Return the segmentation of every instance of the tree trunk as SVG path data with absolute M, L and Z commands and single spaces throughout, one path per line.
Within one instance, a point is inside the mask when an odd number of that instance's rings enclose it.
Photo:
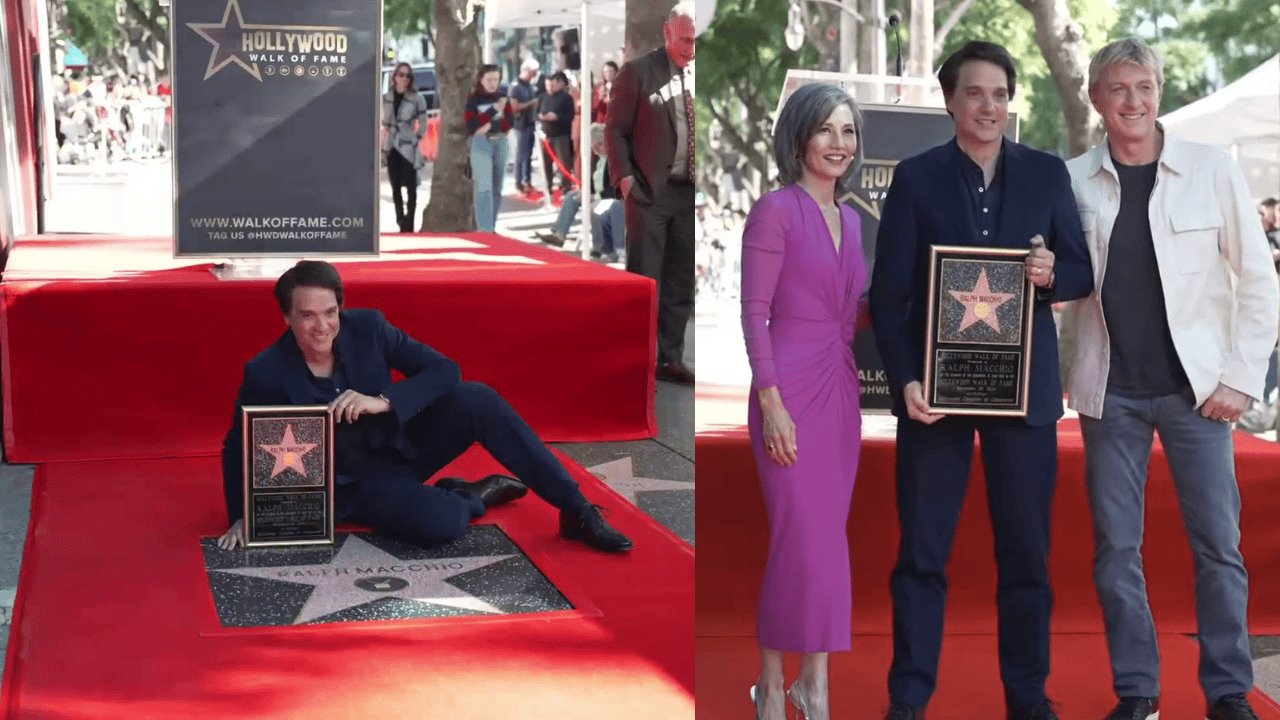
M 905 74 L 915 78 L 928 78 L 933 76 L 934 49 L 935 41 L 934 23 L 935 5 L 934 0 L 912 0 L 910 8 L 909 29 L 909 52 Z M 891 37 L 889 42 L 896 42 Z M 971 4 L 973 0 L 965 0 Z
M 860 0 L 855 6 L 861 15 L 861 21 L 856 22 L 858 29 L 858 72 L 863 74 L 886 75 L 886 42 L 885 26 L 887 26 L 884 0 Z
M 434 163 L 429 201 L 424 211 L 421 230 L 435 232 L 467 232 L 475 229 L 472 182 L 466 177 L 469 160 L 469 138 L 464 121 L 465 98 L 476 79 L 481 51 L 479 31 L 468 7 L 470 0 L 435 0 L 433 4 L 433 23 L 437 30 L 436 68 L 440 101 L 440 127 L 438 155 Z
M 807 43 L 819 52 L 819 58 L 814 69 L 822 71 L 837 72 L 841 71 L 840 62 L 840 50 L 841 40 L 839 32 L 841 11 L 833 6 L 815 3 L 806 3 L 805 12 L 805 31 Z M 856 38 L 852 44 L 856 47 Z
M 735 111 L 742 107 L 746 108 L 748 117 L 771 117 L 772 108 L 766 107 L 747 91 L 728 96 L 723 102 L 711 97 L 708 104 L 714 118 L 718 120 L 722 129 L 721 142 L 730 146 L 742 155 L 748 167 L 756 170 L 763 177 L 769 177 L 769 160 L 762 148 L 770 148 L 771 140 L 762 129 L 763 123 L 744 123 L 734 117 Z
M 1065 123 L 1068 157 L 1079 155 L 1101 139 L 1101 127 L 1099 122 L 1091 119 L 1087 87 L 1088 58 L 1085 52 L 1081 27 L 1072 17 L 1066 0 L 1017 0 L 1032 13 L 1035 22 L 1037 43 L 1050 70 L 1061 104 Z
M 671 9 L 676 5 L 675 0 L 627 0 L 626 5 L 624 61 L 628 62 L 649 52 L 665 44 L 663 28 Z

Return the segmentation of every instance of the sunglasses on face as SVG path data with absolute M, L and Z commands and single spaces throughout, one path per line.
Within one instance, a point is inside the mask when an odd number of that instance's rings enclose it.
M 395 77 L 409 77 L 408 73 L 401 72 L 397 72 L 396 74 L 395 72 Z

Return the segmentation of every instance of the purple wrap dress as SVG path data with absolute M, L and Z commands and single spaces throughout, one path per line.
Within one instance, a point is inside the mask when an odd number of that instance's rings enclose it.
M 751 210 L 743 235 L 742 322 L 753 378 L 749 409 L 749 429 L 770 527 L 769 552 L 759 604 L 758 633 L 761 646 L 780 651 L 808 653 L 849 650 L 851 641 L 851 576 L 846 528 L 859 458 L 861 429 L 859 377 L 852 348 L 867 271 L 861 240 L 860 215 L 841 204 L 842 242 L 837 250 L 819 205 L 803 188 L 793 184 L 762 197 Z M 788 468 L 777 464 L 766 454 L 757 390 L 777 385 L 784 405 L 796 426 L 797 462 Z

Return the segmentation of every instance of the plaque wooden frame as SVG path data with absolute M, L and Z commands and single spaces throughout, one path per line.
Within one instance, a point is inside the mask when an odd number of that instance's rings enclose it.
M 335 544 L 334 495 L 334 418 L 327 405 L 302 406 L 246 406 L 242 408 L 243 506 L 245 547 L 267 547 Z M 291 420 L 307 425 L 305 435 L 321 441 L 300 452 L 287 450 L 282 437 L 265 437 L 265 421 L 284 421 L 293 435 Z M 266 520 L 262 516 L 274 505 L 276 510 L 289 501 L 306 501 L 310 506 L 308 511 L 293 509 L 294 514 L 305 512 L 306 516 L 284 523 Z M 272 444 L 290 465 L 269 478 L 262 478 L 260 463 L 271 462 L 274 455 L 262 446 Z M 318 450 L 319 468 L 307 467 L 306 456 Z M 284 483 L 270 482 L 281 474 L 286 474 Z M 296 472 L 296 464 L 303 465 L 304 473 Z M 295 441 L 295 445 L 300 448 L 309 443 Z
M 958 246 L 931 246 L 929 262 L 925 354 L 923 387 L 925 400 L 932 412 L 940 414 L 1005 417 L 1025 417 L 1028 412 L 1033 319 L 1036 288 L 1025 275 L 1025 261 L 1030 249 Z M 943 338 L 943 303 L 963 302 L 949 295 L 948 291 L 974 293 L 977 289 L 954 287 L 954 273 L 947 273 L 947 263 L 978 263 L 982 270 L 1004 270 L 1004 275 L 1012 275 L 1005 266 L 1016 265 L 1021 279 L 1016 287 L 1010 282 L 989 292 L 1014 291 L 1013 303 L 1005 301 L 993 308 L 980 309 L 982 318 L 1006 304 L 1017 308 L 1016 322 L 1017 336 L 1014 341 Z M 963 371 L 956 368 L 967 366 L 971 371 L 976 367 L 1014 369 L 1013 381 L 1001 389 L 1013 395 L 999 398 L 981 394 L 976 376 L 970 376 L 970 387 L 963 387 Z M 947 379 L 940 379 L 940 375 L 948 370 Z

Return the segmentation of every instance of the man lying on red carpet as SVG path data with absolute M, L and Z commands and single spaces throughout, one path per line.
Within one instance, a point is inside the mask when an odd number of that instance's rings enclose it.
M 560 534 L 609 553 L 629 550 L 633 543 L 604 520 L 597 506 L 589 504 L 570 475 L 505 400 L 485 384 L 461 381 L 459 365 L 390 324 L 378 310 L 343 310 L 343 283 L 335 267 L 323 261 L 302 261 L 279 277 L 274 292 L 289 328 L 279 339 L 246 364 L 231 426 L 222 453 L 226 505 L 231 526 L 218 541 L 223 550 L 243 545 L 242 406 L 329 404 L 335 419 L 335 519 L 360 523 L 388 536 L 423 546 L 445 542 L 465 535 L 471 520 L 482 516 L 488 508 L 523 497 L 528 488 L 560 510 Z M 524 482 L 497 475 L 472 483 L 447 478 L 429 486 L 422 483 L 477 442 Z M 391 383 L 392 368 L 406 376 L 401 382 Z

